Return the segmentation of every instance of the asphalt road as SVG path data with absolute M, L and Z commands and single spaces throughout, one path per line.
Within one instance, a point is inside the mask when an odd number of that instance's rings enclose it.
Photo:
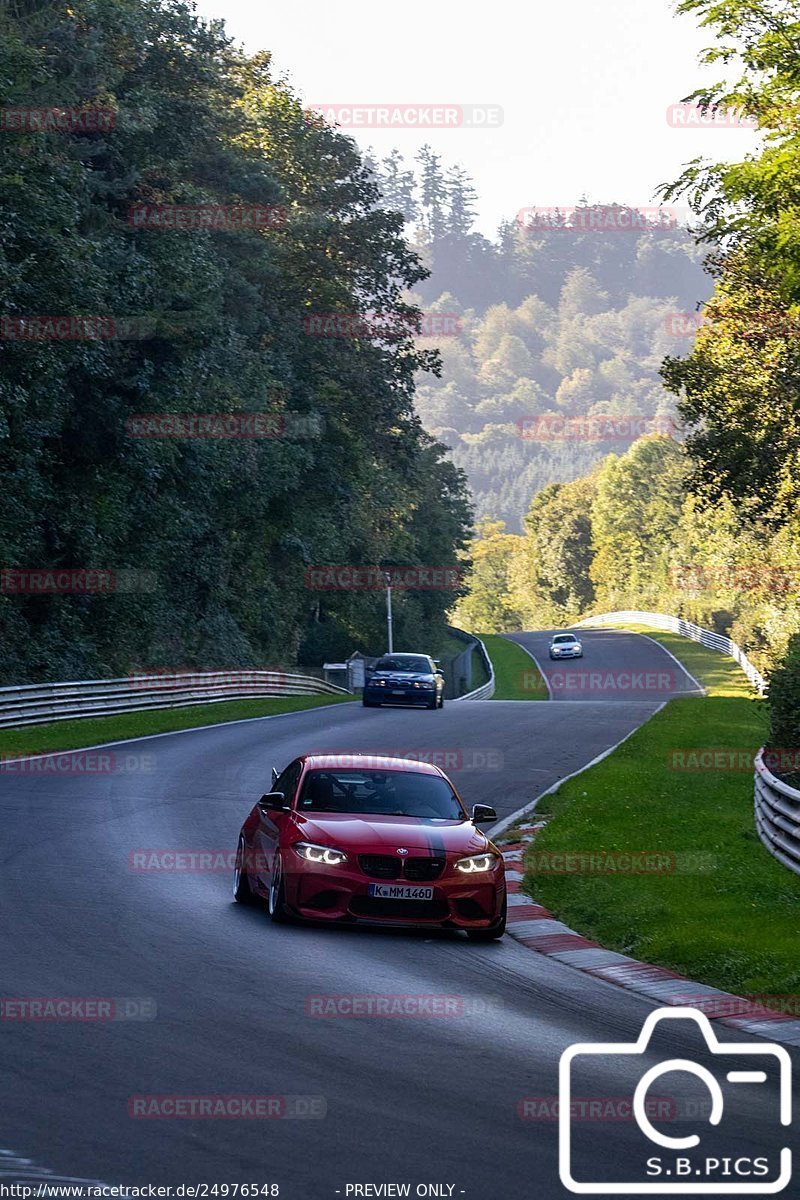
M 262 914 L 232 904 L 228 872 L 138 873 L 129 868 L 133 851 L 152 848 L 233 850 L 242 818 L 278 768 L 303 749 L 426 752 L 448 766 L 467 803 L 490 802 L 505 816 L 630 732 L 654 711 L 661 697 L 626 699 L 609 695 L 556 703 L 452 702 L 442 711 L 364 710 L 353 704 L 140 741 L 116 748 L 108 774 L 0 774 L 2 995 L 6 997 L 108 997 L 141 999 L 146 1020 L 81 1021 L 1 1020 L 0 1144 L 63 1175 L 130 1184 L 279 1184 L 281 1197 L 304 1200 L 390 1193 L 347 1191 L 348 1185 L 440 1185 L 439 1195 L 485 1200 L 560 1197 L 557 1123 L 551 1119 L 561 1053 L 574 1042 L 633 1042 L 652 1005 L 506 939 L 476 946 L 457 934 L 273 926 Z M 644 1142 L 633 1122 L 616 1118 L 643 1068 L 675 1055 L 709 1062 L 693 1032 L 671 1025 L 654 1051 L 634 1060 L 593 1060 L 574 1085 L 579 1096 L 605 1099 L 604 1119 L 577 1122 L 574 1152 L 577 1173 L 601 1185 L 616 1177 L 645 1180 L 643 1163 L 652 1154 L 677 1157 Z M 766 1083 L 729 1085 L 724 1123 L 707 1149 L 712 1156 L 772 1155 L 787 1141 L 777 1122 L 777 1088 Z M 138 1119 L 128 1115 L 131 1096 L 287 1096 L 279 1119 Z M 447 996 L 447 1017 L 329 1018 L 308 1015 L 313 997 L 351 995 Z M 655 644 L 631 634 L 587 633 L 585 665 L 670 672 L 675 666 Z M 689 1106 L 705 1093 L 695 1081 L 673 1077 L 650 1090 L 668 1102 L 666 1132 L 683 1136 L 696 1131 Z M 538 651 L 547 638 L 534 633 L 520 638 Z
M 552 634 L 561 630 L 540 631 L 509 635 L 529 652 L 539 666 L 549 687 L 551 699 L 560 701 L 643 702 L 661 701 L 676 695 L 702 695 L 702 688 L 680 663 L 655 642 L 640 635 L 614 629 L 581 629 L 576 631 L 584 649 L 584 657 L 564 660 L 550 660 L 549 647 Z

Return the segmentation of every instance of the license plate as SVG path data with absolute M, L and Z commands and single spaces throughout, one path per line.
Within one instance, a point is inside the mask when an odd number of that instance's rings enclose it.
M 405 695 L 406 693 L 405 689 L 393 689 L 392 692 L 393 695 Z
M 387 899 L 432 900 L 434 888 L 429 886 L 398 885 L 390 884 L 370 883 L 369 888 L 369 895 L 374 898 Z

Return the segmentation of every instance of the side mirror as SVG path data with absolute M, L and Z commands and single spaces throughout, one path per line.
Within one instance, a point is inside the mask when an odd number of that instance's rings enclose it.
M 444 678 L 444 672 L 438 666 L 435 672 L 436 675 L 442 677 L 440 678 Z
M 263 795 L 258 802 L 258 807 L 262 813 L 269 814 L 278 811 L 289 811 L 289 807 L 285 802 L 285 796 L 283 792 L 270 792 Z
M 473 807 L 472 814 L 472 819 L 473 823 L 486 823 L 497 819 L 496 810 L 490 806 L 481 804 L 477 804 Z

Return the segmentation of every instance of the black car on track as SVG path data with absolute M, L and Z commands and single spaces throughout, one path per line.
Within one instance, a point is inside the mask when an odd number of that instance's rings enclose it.
M 444 677 L 436 661 L 427 655 L 412 653 L 392 653 L 378 659 L 371 673 L 367 675 L 363 692 L 363 707 L 375 707 L 383 704 L 420 706 L 432 709 L 442 708 L 444 704 Z

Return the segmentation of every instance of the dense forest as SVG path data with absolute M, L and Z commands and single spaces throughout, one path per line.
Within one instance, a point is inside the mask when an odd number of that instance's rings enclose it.
M 413 299 L 427 314 L 420 346 L 437 345 L 444 363 L 441 376 L 417 375 L 416 406 L 426 430 L 452 448 L 451 460 L 466 470 L 478 514 L 500 518 L 517 530 L 533 493 L 547 484 L 576 478 L 606 453 L 626 447 L 640 431 L 670 423 L 676 408 L 658 373 L 664 357 L 689 348 L 713 286 L 702 268 L 706 253 L 679 218 L 680 209 L 670 204 L 649 215 L 618 205 L 577 204 L 575 210 L 554 216 L 556 229 L 543 228 L 520 217 L 502 224 L 495 243 L 473 232 L 476 188 L 460 166 L 445 168 L 431 148 L 425 145 L 410 164 L 396 151 L 379 162 L 368 155 L 368 165 L 381 190 L 382 202 L 403 213 L 411 244 L 432 273 L 414 288 Z M 580 429 L 587 419 L 592 433 Z
M 385 639 L 382 595 L 373 591 L 309 587 L 309 567 L 333 564 L 454 565 L 472 521 L 464 478 L 424 430 L 413 408 L 414 378 L 437 365 L 435 353 L 414 343 L 420 317 L 404 298 L 422 283 L 426 269 L 404 241 L 404 219 L 380 206 L 376 183 L 352 142 L 307 113 L 286 85 L 273 79 L 268 53 L 248 57 L 229 40 L 221 23 L 205 23 L 175 0 L 12 0 L 0 12 L 0 207 L 3 235 L 0 244 L 0 458 L 4 482 L 0 512 L 2 681 L 81 678 L 163 666 L 312 665 L 359 647 L 381 651 Z M 436 648 L 458 585 L 400 591 L 395 596 L 397 641 Z M 314 315 L 376 312 L 386 315 L 386 330 L 365 336 L 315 337 Z M 72 571 L 67 592 L 57 594 L 41 574 L 33 588 L 18 571 Z
M 711 107 L 738 107 L 756 120 L 763 135 L 762 148 L 742 163 L 691 163 L 679 179 L 665 189 L 665 199 L 687 198 L 694 212 L 702 245 L 709 251 L 714 290 L 689 353 L 669 355 L 662 368 L 663 383 L 676 399 L 686 442 L 653 432 L 620 454 L 609 455 L 578 479 L 546 486 L 533 497 L 520 535 L 506 531 L 501 522 L 484 522 L 472 547 L 471 594 L 459 604 L 460 618 L 473 628 L 509 629 L 570 622 L 587 613 L 620 608 L 647 608 L 678 614 L 732 635 L 761 667 L 770 671 L 788 655 L 794 663 L 795 716 L 800 636 L 800 174 L 800 26 L 795 7 L 776 0 L 682 0 L 681 10 L 697 13 L 719 42 L 706 60 L 739 61 L 743 77 L 697 94 L 698 103 Z
M 417 374 L 415 406 L 427 431 L 451 448 L 450 459 L 467 473 L 478 516 L 496 517 L 518 531 L 532 495 L 546 484 L 576 479 L 607 453 L 620 450 L 649 428 L 675 427 L 676 407 L 658 372 L 665 357 L 687 349 L 702 320 L 702 306 L 713 287 L 702 267 L 706 254 L 682 219 L 686 206 L 657 206 L 648 214 L 616 204 L 590 205 L 584 200 L 562 214 L 543 213 L 543 224 L 525 220 L 533 205 L 502 224 L 495 242 L 474 231 L 476 188 L 460 166 L 446 167 L 428 145 L 408 163 L 397 150 L 379 161 L 369 152 L 366 162 L 381 191 L 381 203 L 402 213 L 411 245 L 431 273 L 414 288 L 411 299 L 426 312 L 419 346 L 437 346 L 444 364 L 440 376 Z

